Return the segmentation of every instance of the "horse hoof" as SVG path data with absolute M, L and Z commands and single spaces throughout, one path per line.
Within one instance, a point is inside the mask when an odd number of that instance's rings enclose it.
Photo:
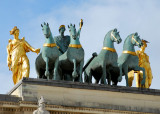
M 119 77 L 118 80 L 118 82 L 121 82 L 122 81 L 122 77 Z
M 141 83 L 141 85 L 145 85 L 145 80 L 142 80 Z
M 49 71 L 45 71 L 45 76 L 48 77 L 49 77 Z
M 83 83 L 82 79 L 80 79 L 79 82 L 82 83 Z
M 73 78 L 79 77 L 78 76 L 77 72 L 73 72 L 72 74 Z
M 107 82 L 103 80 L 101 80 L 101 84 L 107 85 Z

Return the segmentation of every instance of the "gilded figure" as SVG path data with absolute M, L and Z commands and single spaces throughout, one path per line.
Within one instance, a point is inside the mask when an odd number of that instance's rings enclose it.
M 135 72 L 136 82 L 136 87 L 140 87 L 149 88 L 151 85 L 153 77 L 151 69 L 149 60 L 149 56 L 145 53 L 145 48 L 147 47 L 147 43 L 149 43 L 148 41 L 144 40 L 142 40 L 143 44 L 143 45 L 140 50 L 136 51 L 136 53 L 139 59 L 139 66 L 145 68 L 145 73 L 146 77 L 145 84 L 144 86 L 140 85 L 142 84 L 140 83 L 143 78 L 143 72 L 141 71 L 132 71 L 128 73 L 129 78 L 129 82 L 130 84 L 128 85 L 132 86 L 132 82 L 134 78 L 134 74 Z
M 22 77 L 27 77 L 27 78 L 29 77 L 29 73 L 30 69 L 29 60 L 26 54 L 26 53 L 30 51 L 34 52 L 38 54 L 40 51 L 40 49 L 34 49 L 27 41 L 26 42 L 24 37 L 21 39 L 19 39 L 19 30 L 16 25 L 10 32 L 11 33 L 9 34 L 14 36 L 14 39 L 13 40 L 9 39 L 9 42 L 7 48 L 8 57 L 7 58 L 7 63 L 10 71 L 11 70 L 13 74 L 13 81 L 15 85 L 20 79 L 21 81 Z

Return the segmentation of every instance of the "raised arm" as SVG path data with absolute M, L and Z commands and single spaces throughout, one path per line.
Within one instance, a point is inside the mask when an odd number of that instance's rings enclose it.
M 79 24 L 79 29 L 77 33 L 77 36 L 80 37 L 80 35 L 81 29 L 83 25 L 83 21 L 82 18 Z
M 24 36 L 22 39 L 25 45 L 25 49 L 27 53 L 28 52 L 31 50 L 33 52 L 37 53 L 37 55 L 40 51 L 39 47 L 38 49 L 34 49 L 27 41 L 26 42 Z

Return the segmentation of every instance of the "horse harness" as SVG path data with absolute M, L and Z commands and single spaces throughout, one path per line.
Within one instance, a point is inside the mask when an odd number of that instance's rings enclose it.
M 123 53 L 130 54 L 134 56 L 138 56 L 137 55 L 135 52 L 129 51 L 123 51 Z M 139 46 L 139 44 L 135 39 L 133 34 L 132 36 L 132 40 L 134 40 Z
M 112 52 L 116 52 L 116 50 L 114 48 L 104 47 L 101 49 L 111 51 Z M 117 38 L 113 35 L 113 30 L 111 33 L 111 37 L 113 37 L 117 42 Z
M 139 46 L 139 44 L 135 39 L 133 34 L 132 36 L 132 40 L 134 40 Z
M 69 47 L 76 48 L 82 48 L 81 44 L 69 44 Z

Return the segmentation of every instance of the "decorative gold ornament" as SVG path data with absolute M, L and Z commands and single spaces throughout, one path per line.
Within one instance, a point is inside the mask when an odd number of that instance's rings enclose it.
M 81 19 L 80 22 L 80 30 L 82 28 L 83 24 L 83 19 Z
M 137 56 L 135 52 L 129 51 L 123 51 L 123 53 L 130 54 L 136 56 Z
M 69 47 L 76 48 L 82 48 L 81 44 L 70 44 Z
M 146 74 L 145 85 L 143 87 L 145 88 L 149 88 L 151 86 L 152 80 L 153 78 L 151 69 L 149 60 L 149 56 L 144 52 L 146 47 L 147 47 L 147 45 L 148 41 L 144 40 L 142 40 L 143 44 L 143 47 L 142 45 L 141 50 L 136 51 L 136 55 L 138 56 L 139 60 L 139 66 L 145 68 L 145 76 Z M 129 71 L 128 75 L 129 79 L 128 77 L 129 82 L 132 82 L 133 80 L 134 75 L 135 72 L 136 82 L 136 87 L 142 87 L 141 83 L 141 82 L 143 78 L 143 72 L 141 71 L 132 71 L 130 72 L 134 72 L 134 73 L 130 73 Z M 130 84 L 131 86 L 133 85 L 131 84 Z
M 54 43 L 51 44 L 45 43 L 42 45 L 45 47 L 56 47 L 56 44 Z
M 104 47 L 101 49 L 111 51 L 112 52 L 116 52 L 116 50 L 114 48 Z
M 25 38 L 19 39 L 19 30 L 16 26 L 10 31 L 10 35 L 13 35 L 14 37 L 14 38 L 12 41 L 10 38 L 7 48 L 7 54 L 8 52 L 7 63 L 10 71 L 11 70 L 13 74 L 13 81 L 15 85 L 19 80 L 21 80 L 22 77 L 29 77 L 29 73 L 30 69 L 28 57 L 27 58 L 26 52 L 27 52 L 31 51 L 37 53 L 37 55 L 40 51 L 40 49 L 35 49 L 31 46 L 29 45 L 27 41 L 25 41 Z

